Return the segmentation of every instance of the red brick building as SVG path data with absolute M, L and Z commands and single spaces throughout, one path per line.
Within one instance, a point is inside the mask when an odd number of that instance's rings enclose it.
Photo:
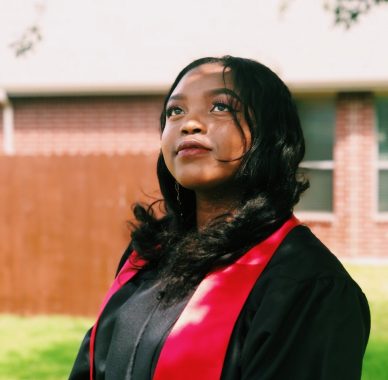
M 0 202 L 3 218 L 0 229 L 2 310 L 10 311 L 39 312 L 45 311 L 84 314 L 93 314 L 100 298 L 112 278 L 118 259 L 128 240 L 128 232 L 124 223 L 131 217 L 131 204 L 136 200 L 151 201 L 158 196 L 155 172 L 155 162 L 159 148 L 158 121 L 163 95 L 112 94 L 108 95 L 61 95 L 10 93 L 3 97 L 1 111 Z M 388 231 L 388 98 L 372 92 L 307 92 L 294 89 L 307 141 L 307 152 L 302 166 L 311 181 L 311 187 L 304 196 L 296 212 L 339 257 L 365 260 L 387 259 Z M 17 284 L 24 284 L 17 292 L 13 287 Z M 87 289 L 88 297 L 78 289 Z M 28 271 L 19 272 L 21 267 L 28 267 Z

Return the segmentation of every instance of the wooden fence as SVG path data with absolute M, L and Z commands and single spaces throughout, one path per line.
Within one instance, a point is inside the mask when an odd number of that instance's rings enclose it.
M 146 155 L 112 155 L 66 156 L 0 157 L 0 312 L 28 314 L 45 313 L 55 313 L 79 315 L 95 315 L 102 297 L 113 278 L 118 261 L 129 240 L 129 232 L 125 222 L 131 218 L 131 205 L 136 200 L 151 201 L 150 196 L 159 197 L 155 171 L 157 152 Z

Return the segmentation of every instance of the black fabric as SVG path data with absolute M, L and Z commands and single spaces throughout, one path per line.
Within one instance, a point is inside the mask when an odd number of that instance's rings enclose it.
M 355 380 L 361 378 L 361 366 L 370 328 L 370 318 L 368 305 L 364 295 L 339 262 L 305 226 L 298 226 L 289 233 L 258 280 L 248 298 L 236 323 L 228 348 L 221 380 L 272 380 L 276 379 L 299 380 Z M 122 379 L 151 380 L 162 345 L 174 323 L 179 316 L 191 295 L 181 302 L 166 309 L 160 306 L 160 285 L 154 277 L 152 272 L 143 270 L 112 297 L 101 317 L 96 339 L 96 379 L 118 380 Z M 71 374 L 70 380 L 89 379 L 88 354 L 89 330 L 82 344 Z

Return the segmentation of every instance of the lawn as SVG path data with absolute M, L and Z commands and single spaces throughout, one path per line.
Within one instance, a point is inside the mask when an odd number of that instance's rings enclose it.
M 79 318 L 59 316 L 47 316 L 25 317 L 2 315 L 0 319 L 0 380 L 56 380 L 67 379 L 78 348 L 81 340 L 86 331 L 90 326 L 92 322 L 85 318 Z
M 350 264 L 346 266 L 351 275 L 359 284 L 367 296 L 370 306 L 372 321 L 371 333 L 364 361 L 363 375 L 362 380 L 384 380 L 388 379 L 388 265 L 352 265 Z
M 0 380 L 56 380 L 67 379 L 73 361 L 85 331 L 89 328 L 92 323 L 91 319 L 60 316 L 47 316 L 25 317 L 6 315 L 0 315 Z M 372 316 L 372 331 L 364 363 L 363 380 L 388 380 L 388 265 L 383 266 L 371 265 L 360 265 L 348 264 L 346 267 L 362 288 L 367 295 L 370 305 Z

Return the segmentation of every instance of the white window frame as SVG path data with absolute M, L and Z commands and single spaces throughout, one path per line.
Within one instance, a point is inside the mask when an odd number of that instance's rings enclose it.
M 325 211 L 303 210 L 295 210 L 295 215 L 299 218 L 307 222 L 311 221 L 328 222 L 332 222 L 335 220 L 334 205 L 334 188 L 332 188 L 332 198 L 333 202 L 331 211 Z M 316 160 L 312 161 L 308 160 L 305 160 L 300 163 L 299 167 L 303 169 L 320 170 L 331 170 L 332 174 L 332 182 L 334 185 L 334 151 L 332 160 Z M 335 139 L 336 119 L 336 106 L 335 99 L 333 99 L 334 105 L 335 117 L 334 121 L 333 130 L 333 150 L 334 148 Z M 298 100 L 303 101 L 314 99 L 318 100 L 326 98 L 314 97 L 308 98 L 296 98 L 296 104 L 298 104 Z M 303 130 L 303 124 L 302 127 Z
M 373 199 L 374 207 L 374 220 L 377 221 L 388 222 L 388 211 L 380 211 L 379 206 L 380 201 L 379 196 L 379 174 L 380 170 L 388 170 L 388 159 L 380 159 L 379 144 L 378 138 L 379 134 L 379 124 L 377 108 L 377 103 L 379 99 L 385 98 L 388 106 L 388 96 L 385 94 L 378 95 L 378 93 L 375 98 L 376 99 L 375 106 L 375 142 L 374 146 L 375 152 L 375 167 L 374 174 L 375 172 L 374 189 L 374 201 Z
M 335 220 L 334 205 L 334 190 L 332 187 L 332 196 L 333 202 L 331 211 L 295 210 L 295 215 L 299 218 L 305 221 L 313 221 L 332 222 Z M 331 170 L 334 181 L 334 161 L 326 160 L 324 161 L 302 161 L 299 166 L 300 168 L 318 170 Z
M 379 175 L 381 170 L 387 171 L 388 173 L 388 160 L 380 160 L 378 156 L 379 152 L 377 152 L 377 159 L 376 168 L 375 193 L 374 191 L 375 197 L 375 219 L 378 221 L 388 221 L 388 211 L 380 211 L 379 206 L 380 201 L 379 196 L 379 180 L 380 176 Z

